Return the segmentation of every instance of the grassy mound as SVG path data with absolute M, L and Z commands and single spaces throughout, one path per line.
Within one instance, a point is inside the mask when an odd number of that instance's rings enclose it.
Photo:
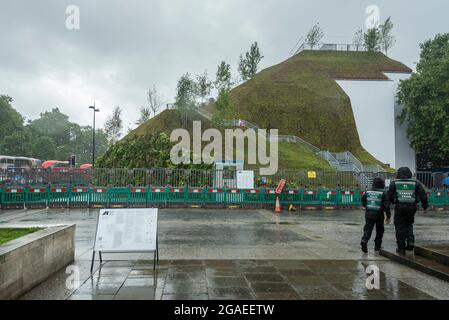
M 339 152 L 348 150 L 355 154 L 365 164 L 381 164 L 362 148 L 358 134 L 352 109 L 350 99 L 335 81 L 336 79 L 385 80 L 389 79 L 382 72 L 412 72 L 409 68 L 398 62 L 390 59 L 381 53 L 321 51 L 304 51 L 287 60 L 264 70 L 257 74 L 255 78 L 242 84 L 231 91 L 231 98 L 235 106 L 236 112 L 235 117 L 245 119 L 254 123 L 263 128 L 272 128 L 279 129 L 279 134 L 296 135 L 324 150 Z M 214 112 L 214 105 L 207 106 L 208 112 Z
M 279 168 L 282 170 L 309 170 L 332 171 L 332 167 L 326 162 L 301 145 L 290 143 L 279 143 Z M 138 136 L 143 136 L 159 132 L 163 132 L 169 135 L 173 129 L 181 127 L 181 123 L 175 110 L 166 110 L 164 111 L 140 126 L 128 134 L 124 139 L 134 139 Z M 202 129 L 203 131 L 214 126 L 211 122 L 198 115 L 195 120 L 202 120 Z M 245 168 L 252 169 L 256 169 L 259 165 L 245 165 Z M 191 128 L 187 128 L 189 132 L 192 132 Z M 207 143 L 203 143 L 204 147 Z M 247 154 L 245 150 L 245 156 Z

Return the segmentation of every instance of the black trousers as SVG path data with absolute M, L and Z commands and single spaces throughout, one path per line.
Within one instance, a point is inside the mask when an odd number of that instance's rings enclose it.
M 394 222 L 396 231 L 396 237 L 398 249 L 405 249 L 407 245 L 415 245 L 415 240 L 413 226 L 415 219 L 415 215 L 417 210 L 416 206 L 411 207 L 396 207 L 395 210 Z
M 374 241 L 376 247 L 381 247 L 384 233 L 384 221 L 385 217 L 384 214 L 379 214 L 372 216 L 374 215 L 369 215 L 367 214 L 365 218 L 366 222 L 364 228 L 364 233 L 362 239 L 362 243 L 368 243 L 371 237 L 374 227 L 376 228 L 376 236 Z

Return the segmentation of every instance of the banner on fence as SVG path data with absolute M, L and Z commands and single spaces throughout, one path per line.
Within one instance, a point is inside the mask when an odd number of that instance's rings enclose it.
M 242 189 L 254 189 L 254 171 L 237 171 L 237 188 Z

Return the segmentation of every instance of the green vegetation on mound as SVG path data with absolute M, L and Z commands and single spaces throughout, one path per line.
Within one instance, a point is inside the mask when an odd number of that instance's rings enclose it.
M 324 150 L 335 152 L 350 151 L 366 164 L 381 164 L 377 160 L 366 152 L 361 146 L 349 97 L 345 93 L 336 82 L 337 79 L 387 80 L 383 72 L 412 72 L 409 68 L 402 64 L 387 57 L 381 53 L 356 52 L 316 51 L 304 51 L 279 64 L 268 68 L 257 74 L 255 78 L 242 84 L 231 91 L 231 97 L 235 110 L 235 117 L 244 119 L 257 124 L 260 128 L 279 129 L 279 134 L 298 136 Z M 210 112 L 214 112 L 214 105 L 205 108 Z
M 33 233 L 37 231 L 42 230 L 41 228 L 19 228 L 21 229 L 15 228 L 3 228 L 5 229 L 0 229 L 0 245 L 4 244 L 8 242 L 26 235 Z
M 259 73 L 252 79 L 233 89 L 229 94 L 235 109 L 230 117 L 248 120 L 261 128 L 278 129 L 280 135 L 296 135 L 324 150 L 335 152 L 350 151 L 364 164 L 377 164 L 387 167 L 371 155 L 361 146 L 349 97 L 345 93 L 335 80 L 340 79 L 379 80 L 389 80 L 383 72 L 412 72 L 409 68 L 398 62 L 390 59 L 381 53 L 320 51 L 304 51 L 279 64 L 268 68 Z M 157 152 L 148 156 L 148 151 L 138 151 L 142 144 L 151 149 L 148 142 L 152 135 L 164 133 L 169 137 L 172 130 L 183 127 L 177 110 L 166 110 L 143 124 L 130 133 L 118 144 L 111 149 L 102 160 L 106 167 L 119 165 L 129 167 L 133 164 L 157 164 L 161 161 L 146 161 L 150 158 L 157 160 Z M 328 163 L 301 145 L 290 143 L 279 143 L 279 170 L 316 170 L 329 171 L 333 170 Z M 211 122 L 196 114 L 193 120 L 202 120 L 202 131 L 215 126 Z M 128 148 L 129 155 L 119 154 L 124 142 L 134 144 L 134 151 Z M 213 104 L 203 108 L 212 113 L 216 112 Z M 158 157 L 165 163 L 169 162 L 166 153 L 164 157 Z M 143 161 L 130 161 L 137 157 Z M 248 165 L 247 168 L 255 168 L 255 165 Z M 106 161 L 111 159 L 112 153 L 114 161 Z M 140 143 L 134 143 L 140 138 Z M 191 132 L 192 128 L 186 128 Z
M 143 124 L 130 133 L 121 141 L 109 149 L 105 156 L 98 160 L 98 166 L 107 168 L 118 167 L 134 168 L 145 167 L 173 167 L 169 158 L 169 151 L 172 145 L 168 141 L 171 131 L 181 127 L 181 122 L 175 110 L 166 110 Z M 279 143 L 279 169 L 284 170 L 309 170 L 332 171 L 332 167 L 326 162 L 301 145 L 290 143 Z M 195 120 L 201 120 L 202 129 L 203 131 L 214 126 L 211 122 L 198 115 Z M 256 169 L 259 165 L 244 165 L 249 169 Z M 157 138 L 162 132 L 165 136 Z M 192 132 L 192 128 L 187 128 L 188 132 Z M 203 142 L 203 147 L 208 143 Z M 245 151 L 245 159 L 248 153 Z

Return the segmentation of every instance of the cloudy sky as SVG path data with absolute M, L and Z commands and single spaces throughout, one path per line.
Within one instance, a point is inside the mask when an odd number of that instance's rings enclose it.
M 350 42 L 357 27 L 365 27 L 367 17 L 366 8 L 371 5 L 379 6 L 381 21 L 391 16 L 394 23 L 397 42 L 390 55 L 412 67 L 419 57 L 419 43 L 440 32 L 449 32 L 448 12 L 449 4 L 447 0 L 408 1 L 403 0 L 170 0 L 52 0 L 0 0 L 0 94 L 7 94 L 14 98 L 14 107 L 28 118 L 35 118 L 43 111 L 57 106 L 73 120 L 84 125 L 91 124 L 91 114 L 87 108 L 95 101 L 101 111 L 98 117 L 101 126 L 116 105 L 124 110 L 125 131 L 138 117 L 138 108 L 146 103 L 146 90 L 155 83 L 165 102 L 173 102 L 177 80 L 183 73 L 199 74 L 207 69 L 210 76 L 214 76 L 218 63 L 224 59 L 236 69 L 239 54 L 247 50 L 253 41 L 258 41 L 264 56 L 261 67 L 267 67 L 287 59 L 291 50 L 312 25 L 319 22 L 325 33 L 325 42 Z M 66 29 L 66 7 L 75 4 L 80 10 L 80 30 Z

